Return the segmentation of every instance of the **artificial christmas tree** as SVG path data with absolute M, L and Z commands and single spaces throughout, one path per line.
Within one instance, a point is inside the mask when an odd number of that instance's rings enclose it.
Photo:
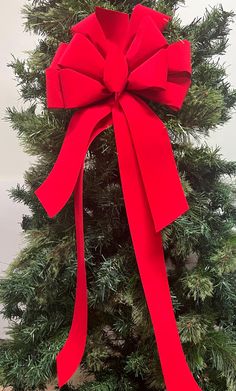
M 225 70 L 214 58 L 225 50 L 232 15 L 219 7 L 206 14 L 204 20 L 196 20 L 189 26 L 182 27 L 178 20 L 173 20 L 165 34 L 169 42 L 184 39 L 191 40 L 193 48 L 193 83 L 183 109 L 177 114 L 169 109 L 153 105 L 169 130 L 186 194 L 190 205 L 190 212 L 163 231 L 165 252 L 180 333 L 190 366 L 203 390 L 233 390 L 235 386 L 234 307 L 233 275 L 235 266 L 233 226 L 235 221 L 235 210 L 233 206 L 233 187 L 222 180 L 224 175 L 234 175 L 236 168 L 235 164 L 223 161 L 218 152 L 203 146 L 196 147 L 192 137 L 198 138 L 228 119 L 236 98 L 225 78 Z M 72 315 L 76 264 L 74 246 L 73 199 L 53 221 L 46 218 L 33 193 L 44 179 L 52 166 L 62 143 L 71 112 L 47 112 L 45 100 L 44 69 L 48 66 L 60 41 L 70 40 L 69 27 L 93 11 L 93 2 L 35 1 L 26 11 L 28 27 L 44 36 L 26 64 L 16 61 L 12 65 L 19 78 L 23 98 L 32 102 L 31 108 L 20 113 L 9 109 L 9 116 L 30 153 L 39 156 L 38 163 L 26 173 L 26 186 L 12 190 L 12 196 L 26 203 L 32 209 L 32 216 L 23 218 L 22 225 L 28 236 L 29 244 L 13 264 L 8 276 L 0 285 L 5 317 L 12 319 L 11 338 L 2 348 L 1 364 L 3 381 L 17 389 L 42 388 L 55 374 L 55 355 L 65 341 Z M 90 375 L 78 389 L 104 390 L 164 389 L 155 347 L 154 338 L 140 283 L 130 238 L 122 197 L 113 134 L 110 129 L 93 142 L 85 166 L 85 190 L 84 205 L 86 257 L 89 291 L 89 334 L 82 372 Z M 176 7 L 176 3 L 147 3 L 160 11 L 171 15 Z M 99 6 L 126 11 L 132 11 L 127 4 L 99 2 Z M 43 106 L 41 114 L 37 114 L 36 108 L 39 103 Z

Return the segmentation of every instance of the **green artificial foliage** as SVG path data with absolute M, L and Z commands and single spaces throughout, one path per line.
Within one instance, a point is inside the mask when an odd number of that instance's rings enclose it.
M 236 292 L 235 288 L 236 266 L 236 237 L 235 230 L 236 216 L 234 178 L 236 171 L 236 163 L 223 160 L 219 150 L 210 148 L 207 144 L 208 132 L 221 129 L 230 118 L 236 103 L 236 92 L 227 80 L 226 68 L 220 59 L 227 47 L 230 28 L 234 15 L 219 6 L 207 10 L 203 18 L 196 18 L 187 26 L 174 14 L 183 1 L 173 0 L 147 1 L 141 3 L 174 16 L 165 33 L 170 43 L 183 38 L 192 41 L 193 70 L 192 85 L 182 109 L 177 114 L 166 108 L 151 104 L 168 128 L 183 185 L 190 207 L 189 211 L 163 231 L 163 240 L 173 302 L 181 338 L 189 365 L 203 391 L 236 391 Z M 38 45 L 24 61 L 14 58 L 10 65 L 18 81 L 18 86 L 22 99 L 28 105 L 20 111 L 13 107 L 7 109 L 7 116 L 27 153 L 38 158 L 26 172 L 23 186 L 18 185 L 10 191 L 10 196 L 17 202 L 21 202 L 28 206 L 30 213 L 22 217 L 22 226 L 28 243 L 13 261 L 6 275 L 0 282 L 0 298 L 3 316 L 9 321 L 10 327 L 7 338 L 0 346 L 0 384 L 13 387 L 13 391 L 26 391 L 43 389 L 56 378 L 55 357 L 65 342 L 72 319 L 75 290 L 76 263 L 73 197 L 55 219 L 49 219 L 33 192 L 47 176 L 57 157 L 71 114 L 70 110 L 47 110 L 45 92 L 45 69 L 51 61 L 59 42 L 70 40 L 69 27 L 92 12 L 97 5 L 129 12 L 138 1 L 52 0 L 27 0 L 23 12 L 26 30 L 38 34 Z M 77 383 L 64 386 L 64 391 L 76 388 L 81 391 L 126 391 L 165 390 L 152 328 L 138 272 L 128 226 L 121 188 L 113 130 L 109 128 L 93 142 L 87 156 L 84 183 L 84 216 L 86 260 L 89 300 L 89 321 L 87 345 Z

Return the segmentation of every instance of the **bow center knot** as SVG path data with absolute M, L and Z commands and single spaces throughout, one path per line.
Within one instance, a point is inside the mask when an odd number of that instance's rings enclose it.
M 106 58 L 103 77 L 104 82 L 109 91 L 114 92 L 116 97 L 125 89 L 127 83 L 128 73 L 128 66 L 126 58 L 123 52 L 120 48 L 115 45 L 111 45 Z

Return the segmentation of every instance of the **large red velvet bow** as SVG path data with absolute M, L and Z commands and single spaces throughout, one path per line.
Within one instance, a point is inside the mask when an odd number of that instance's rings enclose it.
M 166 386 L 168 391 L 200 391 L 189 369 L 181 345 L 171 301 L 164 258 L 160 231 L 188 209 L 188 205 L 183 192 L 167 131 L 163 123 L 141 98 L 143 97 L 168 106 L 175 110 L 180 109 L 190 85 L 191 66 L 190 45 L 186 39 L 169 45 L 161 32 L 169 22 L 170 17 L 138 4 L 129 19 L 128 14 L 104 9 L 98 7 L 94 13 L 72 27 L 73 38 L 69 44 L 61 43 L 50 66 L 46 71 L 47 85 L 47 100 L 49 108 L 77 108 L 71 119 L 65 138 L 55 165 L 46 180 L 35 192 L 50 217 L 56 215 L 63 207 L 74 190 L 76 232 L 78 261 L 76 297 L 72 324 L 67 341 L 57 357 L 57 364 L 59 387 L 67 382 L 80 364 L 85 349 L 87 330 L 87 294 L 84 255 L 82 189 L 83 183 L 83 166 L 86 153 L 93 139 L 110 125 L 114 126 L 121 180 L 124 198 L 131 235 L 146 299 L 154 329 L 158 349 Z

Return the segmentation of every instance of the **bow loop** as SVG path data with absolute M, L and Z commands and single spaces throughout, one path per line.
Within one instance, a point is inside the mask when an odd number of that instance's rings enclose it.
M 82 107 L 99 101 L 100 100 L 107 98 L 110 94 L 99 81 L 94 79 L 79 72 L 77 72 L 71 69 L 62 69 L 60 72 L 60 82 L 65 108 L 71 108 Z
M 127 39 L 128 30 L 129 26 L 129 15 L 125 13 L 110 10 L 99 7 L 96 7 L 95 11 L 97 19 L 101 27 L 108 42 L 114 44 L 121 49 L 124 49 Z
M 116 93 L 120 93 L 125 87 L 127 82 L 128 74 L 128 66 L 127 61 L 123 52 L 121 49 L 112 44 L 110 46 L 108 54 L 106 58 L 104 73 L 104 82 L 109 91 Z
M 130 74 L 128 80 L 128 90 L 135 90 L 139 92 L 139 90 L 153 89 L 155 92 L 157 88 L 158 89 L 165 89 L 167 84 L 168 67 L 167 56 L 166 50 L 162 49 L 148 59 L 138 67 L 133 70 Z
M 152 56 L 159 50 L 164 47 L 167 47 L 168 45 L 167 41 L 153 20 L 150 16 L 145 16 L 141 21 L 132 41 L 129 46 L 127 50 L 127 59 L 129 66 L 130 71 L 131 71 Z
M 185 40 L 183 40 L 173 43 L 167 47 L 168 63 L 168 70 L 170 74 L 170 75 L 183 76 L 183 75 L 188 79 L 190 79 L 192 71 L 191 62 L 191 46 L 189 41 Z
M 95 45 L 84 35 L 80 33 L 76 33 L 73 37 L 69 44 L 65 49 L 62 54 L 58 59 L 58 64 L 59 68 L 69 68 L 79 72 L 95 79 L 102 81 L 104 65 L 105 61 L 103 57 Z M 86 56 L 84 55 L 86 52 Z
M 140 4 L 139 4 L 135 6 L 131 15 L 130 21 L 129 32 L 129 39 L 133 38 L 138 29 L 139 25 L 145 17 L 149 16 L 154 22 L 157 27 L 160 31 L 163 31 L 171 19 L 172 18 L 168 15 L 164 14 L 157 11 L 149 8 Z
M 64 108 L 64 104 L 63 95 L 61 89 L 59 77 L 59 73 L 60 69 L 58 65 L 59 60 L 67 48 L 69 46 L 65 43 L 61 43 L 58 48 L 53 59 L 51 64 L 46 70 L 46 79 L 47 87 L 46 92 L 47 100 L 47 104 L 49 108 Z
M 98 49 L 103 56 L 105 57 L 105 55 L 107 51 L 107 40 L 102 29 L 95 13 L 93 13 L 87 17 L 73 26 L 72 26 L 71 30 L 72 34 L 80 33 L 84 35 L 89 38 Z

